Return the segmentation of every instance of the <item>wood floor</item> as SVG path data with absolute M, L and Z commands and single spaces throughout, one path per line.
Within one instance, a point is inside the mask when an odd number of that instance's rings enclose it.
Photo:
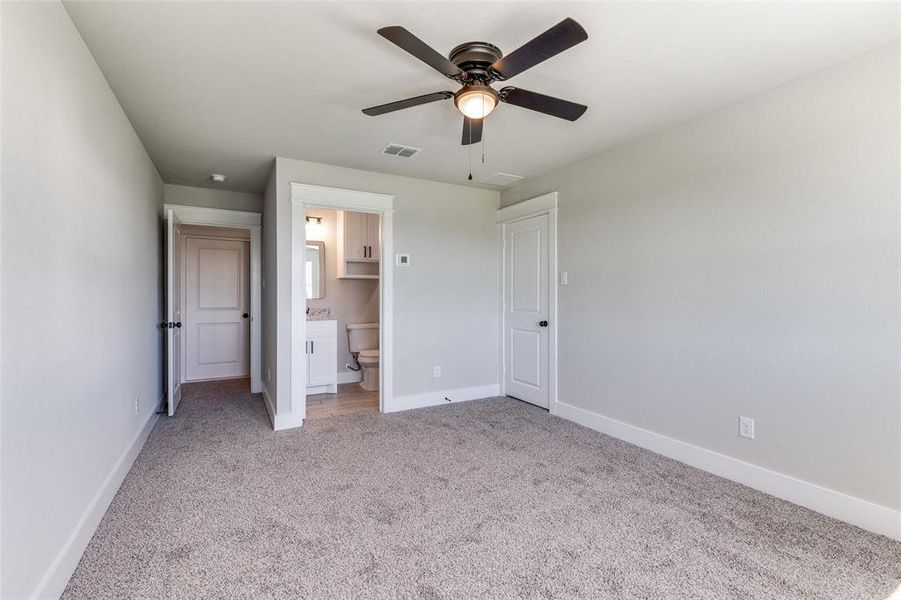
M 350 383 L 346 384 L 339 384 L 337 394 L 323 394 L 307 395 L 306 420 L 317 419 L 368 412 L 377 412 L 379 408 L 379 392 L 372 392 L 364 390 L 358 383 Z

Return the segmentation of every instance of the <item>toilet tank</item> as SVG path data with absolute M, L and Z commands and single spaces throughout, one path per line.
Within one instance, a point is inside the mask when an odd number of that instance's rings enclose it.
M 379 327 L 378 323 L 364 323 L 360 324 L 347 324 L 349 347 L 349 352 L 360 352 L 364 350 L 372 350 L 379 349 Z

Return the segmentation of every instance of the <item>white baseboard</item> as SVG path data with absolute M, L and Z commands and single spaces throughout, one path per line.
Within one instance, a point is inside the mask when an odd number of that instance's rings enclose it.
M 269 394 L 268 389 L 264 382 L 262 385 L 262 394 L 264 401 L 265 406 L 269 415 L 270 420 L 275 430 L 276 411 L 275 406 Z
M 395 397 L 386 401 L 383 412 L 394 412 L 451 403 L 498 396 L 500 387 L 496 384 L 486 385 L 415 394 Z
M 337 377 L 337 383 L 340 384 L 354 383 L 358 383 L 362 381 L 362 372 L 345 371 L 343 372 L 338 372 Z
M 337 393 L 337 383 L 333 384 L 328 384 L 316 386 L 307 386 L 306 391 L 306 395 L 325 394 L 333 394 Z
M 901 511 L 892 509 L 728 456 L 561 402 L 558 406 L 557 415 L 594 430 L 598 431 L 714 474 L 862 528 L 901 541 Z
M 265 382 L 262 386 L 262 393 L 264 401 L 273 429 L 277 431 L 301 426 L 304 420 L 302 416 L 291 414 L 278 414 L 276 410 L 275 404 L 272 400 Z
M 70 578 L 126 475 L 127 475 L 159 417 L 156 412 L 165 400 L 165 393 L 157 406 L 134 436 L 126 449 L 119 458 L 83 513 L 79 521 L 34 592 L 31 598 L 58 598 L 64 590 Z

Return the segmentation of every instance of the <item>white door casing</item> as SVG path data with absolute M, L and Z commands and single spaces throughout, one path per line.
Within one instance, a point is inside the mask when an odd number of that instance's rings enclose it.
M 249 373 L 250 322 L 249 317 L 250 294 L 249 275 L 249 245 L 248 241 L 190 237 L 185 239 L 185 262 L 186 302 L 185 313 L 186 381 L 246 377 Z
M 549 317 L 549 216 L 543 214 L 504 225 L 504 313 L 505 357 L 504 380 L 506 394 L 545 408 L 549 408 Z
M 182 329 L 181 314 L 180 266 L 179 221 L 172 209 L 166 209 L 166 284 L 167 370 L 167 408 L 168 416 L 173 416 L 180 400 L 181 392 L 181 333 Z
M 164 217 L 171 210 L 180 225 L 195 225 L 244 229 L 250 235 L 250 283 L 251 287 L 250 302 L 250 385 L 251 393 L 260 393 L 265 390 L 262 381 L 262 313 L 261 238 L 262 230 L 260 213 L 172 204 L 166 203 L 164 207 Z M 184 303 L 183 264 L 179 264 L 181 271 L 181 301 Z M 182 357 L 179 377 L 185 373 L 184 362 Z M 179 254 L 183 254 L 183 245 Z
M 393 206 L 394 196 L 390 195 L 291 182 L 291 239 L 292 249 L 291 272 L 291 309 L 290 354 L 286 357 L 290 370 L 290 398 L 283 416 L 282 412 L 283 400 L 279 399 L 278 414 L 271 415 L 274 428 L 279 429 L 300 426 L 305 415 L 308 361 L 294 359 L 306 355 L 307 331 L 305 284 L 305 207 L 314 206 L 354 212 L 373 213 L 378 216 L 380 235 L 379 258 L 372 261 L 379 264 L 380 280 L 379 284 L 380 388 L 380 411 L 390 412 L 394 411 L 393 376 L 393 268 L 387 268 L 383 261 L 393 256 Z

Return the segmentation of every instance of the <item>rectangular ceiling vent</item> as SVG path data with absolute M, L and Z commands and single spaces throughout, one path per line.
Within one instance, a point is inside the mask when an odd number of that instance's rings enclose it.
M 381 151 L 382 154 L 408 159 L 412 157 L 421 151 L 421 149 L 394 143 L 388 143 Z
M 523 179 L 522 176 L 499 172 L 479 178 L 479 182 L 490 185 L 501 186 L 506 186 Z

